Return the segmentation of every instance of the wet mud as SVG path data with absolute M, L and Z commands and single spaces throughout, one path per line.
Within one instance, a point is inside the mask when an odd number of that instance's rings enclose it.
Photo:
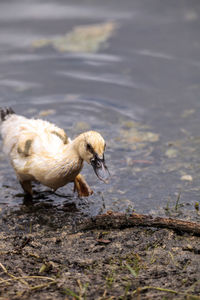
M 200 237 L 164 229 L 135 227 L 126 229 L 106 230 L 98 230 L 78 231 L 78 225 L 83 216 L 74 218 L 74 213 L 77 209 L 76 205 L 71 203 L 65 206 L 65 211 L 58 212 L 53 206 L 41 204 L 39 205 L 21 205 L 21 208 L 16 210 L 8 209 L 2 212 L 0 224 L 1 229 L 0 238 L 0 299 L 115 299 L 200 299 L 200 262 L 199 258 L 200 252 Z

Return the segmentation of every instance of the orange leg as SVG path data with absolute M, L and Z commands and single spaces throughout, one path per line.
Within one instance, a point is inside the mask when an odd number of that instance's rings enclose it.
M 76 191 L 78 192 L 78 196 L 81 197 L 85 197 L 89 196 L 93 194 L 93 192 L 87 183 L 84 178 L 80 173 L 79 175 L 77 175 L 74 181 L 74 192 Z

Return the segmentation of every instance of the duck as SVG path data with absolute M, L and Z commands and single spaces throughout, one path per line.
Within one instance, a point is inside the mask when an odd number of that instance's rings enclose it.
M 68 137 L 64 130 L 54 124 L 42 119 L 29 118 L 15 113 L 12 108 L 0 108 L 0 114 L 1 124 L 0 131 L 3 142 L 3 152 L 7 155 L 14 170 L 17 178 L 25 194 L 30 197 L 33 197 L 32 182 L 36 181 L 50 188 L 55 192 L 58 188 L 62 187 L 71 182 L 74 182 L 74 192 L 77 192 L 79 197 L 87 197 L 93 194 L 93 190 L 90 188 L 82 174 L 80 174 L 85 162 L 92 166 L 94 172 L 99 179 L 106 183 L 110 175 L 107 167 L 105 163 L 105 159 L 104 155 L 106 144 L 101 134 L 96 131 L 88 131 L 78 135 L 73 141 Z

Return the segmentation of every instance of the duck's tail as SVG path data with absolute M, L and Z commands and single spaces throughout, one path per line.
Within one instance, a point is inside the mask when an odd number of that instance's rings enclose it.
M 15 113 L 11 107 L 8 107 L 4 108 L 0 108 L 0 117 L 1 121 L 5 121 L 9 116 Z

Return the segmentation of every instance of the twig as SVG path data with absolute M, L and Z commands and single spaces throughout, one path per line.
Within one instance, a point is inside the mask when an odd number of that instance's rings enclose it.
M 84 223 L 80 223 L 78 227 L 79 230 L 102 229 L 118 229 L 131 227 L 138 226 L 165 228 L 172 229 L 176 231 L 186 232 L 191 233 L 195 235 L 200 235 L 200 224 L 198 223 L 186 221 L 178 219 L 169 218 L 161 217 L 156 217 L 154 218 L 150 215 L 138 214 L 134 213 L 130 214 L 121 213 L 117 213 L 110 211 L 106 212 L 108 213 L 103 214 L 90 218 L 84 220 Z

